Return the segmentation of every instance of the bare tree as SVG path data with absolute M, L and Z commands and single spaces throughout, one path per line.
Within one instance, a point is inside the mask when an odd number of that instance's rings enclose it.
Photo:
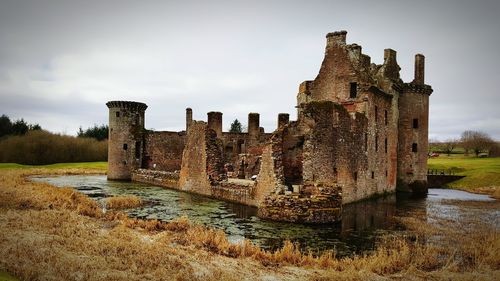
M 477 131 L 468 130 L 463 132 L 461 137 L 461 141 L 466 153 L 473 151 L 477 158 L 481 152 L 485 152 L 489 150 L 494 144 L 493 139 L 487 134 L 483 132 Z
M 459 144 L 459 140 L 454 138 L 451 138 L 446 140 L 441 143 L 441 151 L 445 153 L 449 156 L 458 145 Z

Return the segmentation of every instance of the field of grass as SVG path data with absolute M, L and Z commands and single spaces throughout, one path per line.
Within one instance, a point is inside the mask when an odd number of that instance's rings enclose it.
M 457 175 L 467 176 L 460 180 L 448 184 L 448 187 L 496 195 L 500 195 L 500 158 L 484 158 L 468 157 L 461 155 L 453 155 L 449 156 L 441 155 L 438 157 L 428 159 L 428 169 L 451 170 Z
M 25 165 L 13 163 L 0 163 L 0 169 L 31 169 L 35 168 L 40 169 L 86 169 L 101 170 L 106 171 L 108 167 L 107 162 L 80 162 L 78 163 L 61 163 L 46 165 Z
M 317 257 L 299 251 L 299 247 L 289 242 L 282 249 L 272 252 L 263 250 L 247 241 L 237 244 L 230 243 L 224 232 L 191 223 L 185 217 L 167 223 L 154 220 L 130 219 L 126 214 L 111 210 L 104 213 L 96 201 L 70 188 L 58 188 L 45 183 L 31 182 L 27 176 L 44 172 L 52 174 L 64 174 L 90 170 L 70 169 L 5 169 L 0 172 L 0 265 L 0 272 L 7 272 L 24 280 L 226 280 L 403 280 L 497 280 L 500 273 L 500 236 L 496 225 L 489 225 L 473 216 L 468 220 L 429 219 L 430 214 L 415 214 L 410 217 L 400 218 L 401 223 L 408 228 L 408 232 L 384 237 L 371 254 L 338 259 L 332 251 Z M 499 208 L 498 202 L 483 202 L 486 208 Z
M 17 281 L 20 280 L 16 278 L 11 276 L 10 274 L 0 271 L 0 281 Z

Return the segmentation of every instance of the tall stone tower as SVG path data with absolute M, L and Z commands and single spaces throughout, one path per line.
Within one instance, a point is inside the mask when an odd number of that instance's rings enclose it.
M 398 151 L 398 189 L 402 191 L 427 192 L 427 174 L 428 140 L 429 106 L 429 97 L 433 91 L 431 86 L 425 84 L 424 79 L 424 63 L 425 57 L 418 53 L 415 57 L 415 76 L 412 82 L 404 84 L 399 100 L 399 112 L 398 135 L 399 144 Z
M 131 180 L 131 172 L 135 169 L 140 168 L 142 162 L 144 137 L 144 115 L 147 105 L 143 103 L 128 101 L 110 101 L 106 103 L 109 109 L 109 127 L 108 150 L 108 180 Z

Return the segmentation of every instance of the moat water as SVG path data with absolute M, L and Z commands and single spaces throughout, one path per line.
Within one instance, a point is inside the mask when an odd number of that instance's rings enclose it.
M 281 247 L 286 239 L 297 242 L 305 249 L 317 253 L 330 249 L 335 250 L 337 257 L 368 252 L 374 249 L 376 241 L 381 235 L 404 230 L 395 218 L 415 213 L 427 215 L 428 219 L 437 218 L 457 220 L 473 216 L 489 222 L 500 228 L 500 210 L 486 210 L 480 211 L 459 209 L 456 205 L 445 203 L 450 200 L 487 201 L 495 200 L 483 195 L 473 194 L 461 191 L 445 189 L 430 189 L 427 196 L 413 197 L 408 194 L 396 194 L 351 204 L 344 206 L 341 223 L 314 225 L 276 222 L 262 220 L 256 216 L 256 208 L 208 198 L 201 196 L 140 183 L 128 182 L 107 181 L 106 176 L 101 175 L 85 176 L 33 177 L 34 181 L 47 182 L 56 186 L 67 186 L 72 187 L 102 203 L 103 199 L 110 196 L 125 195 L 137 195 L 147 203 L 142 207 L 125 210 L 131 217 L 169 221 L 181 216 L 187 216 L 191 221 L 224 230 L 231 241 L 236 243 L 246 238 L 266 249 L 275 249 Z

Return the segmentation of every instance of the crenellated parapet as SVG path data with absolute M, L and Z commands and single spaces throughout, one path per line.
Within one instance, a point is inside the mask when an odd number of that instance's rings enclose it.
M 144 114 L 147 107 L 145 103 L 130 101 L 109 101 L 106 104 L 109 109 L 109 126 L 108 149 L 108 179 L 119 180 L 130 180 L 132 175 L 132 171 L 141 167 L 144 154 L 143 148 L 144 146 Z
M 403 93 L 412 93 L 425 94 L 430 96 L 432 94 L 433 90 L 431 86 L 429 85 L 421 84 L 409 83 L 405 83 L 402 89 Z
M 106 104 L 108 108 L 122 108 L 131 110 L 144 111 L 146 110 L 148 106 L 145 103 L 132 101 L 110 101 L 106 103 Z

